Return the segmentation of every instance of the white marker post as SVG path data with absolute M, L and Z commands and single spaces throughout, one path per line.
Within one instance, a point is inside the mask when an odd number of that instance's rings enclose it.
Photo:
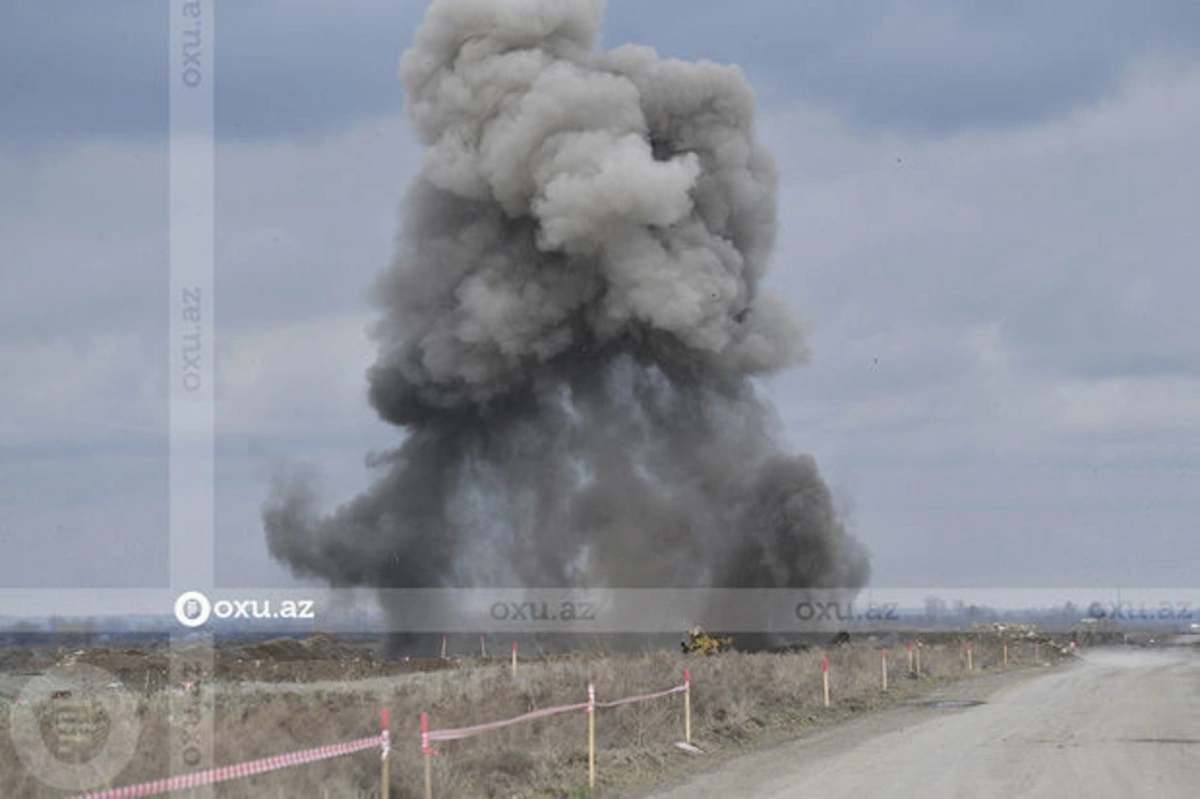
M 589 790 L 594 790 L 595 786 L 596 778 L 595 739 L 595 692 L 593 683 L 589 683 L 588 688 L 588 704 L 587 708 L 588 720 L 589 777 Z
M 915 644 L 916 677 L 921 678 L 921 643 L 918 639 Z
M 381 799 L 389 799 L 390 786 L 389 771 L 390 736 L 389 709 L 385 706 L 381 711 L 382 740 L 381 769 Z
M 684 698 L 685 702 L 685 742 L 690 745 L 692 743 L 691 732 L 691 712 L 690 689 L 691 682 L 690 675 L 690 668 L 685 668 Z
M 515 640 L 512 644 L 512 651 L 511 666 L 512 676 L 515 680 L 518 675 L 518 645 Z
M 827 657 L 823 657 L 822 663 L 823 673 L 823 685 L 824 707 L 829 709 L 830 705 L 830 689 L 829 666 Z
M 968 672 L 973 672 L 973 642 L 968 641 L 966 645 L 967 662 Z
M 1008 649 L 1007 638 L 1002 639 L 1003 659 L 1003 665 L 1006 669 L 1008 665 Z
M 882 651 L 881 664 L 882 686 L 882 691 L 887 692 L 888 688 L 888 662 L 887 649 L 883 647 Z

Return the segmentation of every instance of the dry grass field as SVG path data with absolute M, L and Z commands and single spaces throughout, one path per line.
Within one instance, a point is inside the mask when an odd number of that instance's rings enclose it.
M 709 762 L 792 737 L 814 727 L 914 697 L 927 688 L 968 676 L 963 637 L 941 636 L 923 644 L 921 678 L 909 674 L 904 646 L 890 653 L 889 692 L 882 692 L 879 645 L 861 642 L 788 653 L 725 653 L 709 656 L 676 653 L 556 656 L 523 663 L 515 680 L 505 660 L 462 659 L 401 669 L 363 663 L 346 670 L 346 657 L 335 652 L 329 664 L 301 669 L 297 681 L 259 681 L 218 668 L 212 696 L 215 765 L 230 764 L 378 734 L 380 707 L 390 708 L 393 741 L 390 788 L 392 797 L 419 797 L 424 789 L 418 715 L 428 712 L 435 730 L 513 717 L 539 708 L 585 701 L 587 684 L 594 681 L 598 702 L 647 693 L 680 684 L 685 666 L 692 670 L 692 740 L 705 754 L 688 754 L 674 745 L 684 737 L 684 699 L 679 695 L 597 712 L 598 796 L 622 796 L 695 768 L 699 758 Z M 435 797 L 570 797 L 587 795 L 587 714 L 575 712 L 532 721 L 469 739 L 438 744 L 432 766 Z M 380 795 L 379 753 L 369 751 L 220 784 L 213 793 L 219 797 L 371 797 Z M 132 664 L 120 678 L 136 697 L 140 736 L 134 758 L 112 782 L 114 787 L 167 776 L 170 699 L 159 680 L 147 693 Z M 67 795 L 32 777 L 16 753 L 8 725 L 13 698 L 0 695 L 0 782 L 7 797 L 34 799 Z M 1002 667 L 1000 641 L 994 637 L 974 636 L 974 670 L 988 673 Z M 1010 643 L 1009 668 L 1033 666 L 1033 643 Z M 831 708 L 823 707 L 821 658 L 830 660 Z M 244 667 L 280 677 L 277 666 L 238 659 Z M 1040 661 L 1055 653 L 1042 644 Z

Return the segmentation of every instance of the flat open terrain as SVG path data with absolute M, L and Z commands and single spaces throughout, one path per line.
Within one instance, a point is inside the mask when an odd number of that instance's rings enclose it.
M 1096 650 L 1086 654 L 1076 666 L 1048 671 L 1034 679 L 984 679 L 947 686 L 924 700 L 982 700 L 982 704 L 958 708 L 912 705 L 882 711 L 768 750 L 747 755 L 651 795 L 659 799 L 698 799 L 702 797 L 873 797 L 920 796 L 924 799 L 944 797 L 1194 797 L 1200 795 L 1200 657 L 1194 647 L 1145 651 Z
M 124 690 L 134 709 L 117 731 L 137 743 L 106 781 L 90 776 L 87 788 L 126 786 L 168 775 L 171 732 L 193 712 L 212 745 L 212 765 L 226 765 L 379 734 L 379 709 L 389 707 L 392 721 L 391 794 L 394 799 L 423 796 L 418 726 L 420 713 L 428 712 L 435 730 L 510 718 L 537 709 L 580 702 L 590 681 L 601 701 L 645 694 L 680 684 L 685 666 L 692 672 L 692 737 L 704 755 L 687 754 L 674 745 L 684 734 L 684 704 L 680 695 L 600 711 L 597 721 L 598 796 L 627 797 L 724 762 L 736 763 L 726 785 L 702 796 L 754 796 L 776 785 L 764 776 L 781 773 L 779 763 L 740 773 L 741 754 L 804 735 L 819 757 L 833 757 L 864 735 L 957 713 L 914 706 L 946 691 L 989 695 L 1022 680 L 1060 671 L 1050 664 L 1073 661 L 1072 650 L 1043 639 L 1010 640 L 1007 669 L 995 634 L 923 636 L 920 676 L 909 672 L 904 646 L 893 640 L 889 692 L 880 690 L 880 641 L 863 641 L 778 653 L 727 652 L 713 657 L 669 652 L 614 654 L 580 652 L 529 658 L 514 679 L 506 659 L 455 658 L 379 661 L 365 648 L 323 635 L 217 647 L 212 677 L 185 689 L 172 675 L 175 655 L 165 647 L 0 649 L 0 795 L 33 799 L 69 796 L 40 779 L 27 762 L 39 734 L 54 759 L 47 765 L 54 774 L 91 760 L 113 733 L 103 714 L 80 716 L 89 696 Z M 582 711 L 547 717 L 441 746 L 432 766 L 436 797 L 563 798 L 586 795 L 587 764 L 586 715 Z M 316 797 L 360 799 L 379 795 L 378 756 L 362 753 L 219 784 L 214 797 Z M 103 679 L 64 698 L 20 699 L 29 680 L 54 665 L 74 662 L 100 668 Z M 14 736 L 10 715 L 18 706 L 37 720 L 38 731 Z M 858 733 L 821 745 L 821 736 L 847 719 Z M 832 707 L 822 708 L 821 674 L 825 657 L 831 674 Z M 974 641 L 974 675 L 967 672 L 966 641 Z

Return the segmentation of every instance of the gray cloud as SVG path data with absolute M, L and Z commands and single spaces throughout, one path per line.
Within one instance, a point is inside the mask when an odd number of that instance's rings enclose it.
M 935 0 L 889 0 L 856 5 L 768 0 L 740 3 L 736 15 L 718 0 L 655 2 L 610 2 L 605 41 L 653 43 L 664 55 L 742 64 L 769 107 L 788 105 L 798 97 L 831 108 L 861 124 L 934 134 L 1043 120 L 1104 98 L 1129 64 L 1150 52 L 1195 57 L 1200 50 L 1200 14 L 1189 0 L 1128 3 L 1121 0 L 1006 3 L 1000 8 Z M 396 54 L 407 45 L 424 4 L 369 0 L 339 3 L 258 0 L 221 5 L 216 19 L 218 132 L 223 137 L 257 139 L 323 136 L 361 119 L 393 115 L 404 101 L 394 82 Z M 91 136 L 162 137 L 166 126 L 167 20 L 165 6 L 157 3 L 96 4 L 80 0 L 46 3 L 18 0 L 1 11 L 8 45 L 0 55 L 0 136 L 32 146 Z
M 1191 260 L 1200 242 L 1188 218 L 1198 180 L 1190 153 L 1200 128 L 1197 67 L 1151 61 L 1122 76 L 1116 96 L 1050 122 L 929 140 L 893 131 L 868 131 L 816 109 L 766 119 L 767 141 L 792 145 L 781 152 L 785 214 L 778 259 L 798 268 L 777 270 L 778 287 L 814 319 L 811 365 L 772 380 L 792 438 L 819 458 L 839 491 L 853 498 L 852 525 L 874 550 L 878 584 L 1190 584 L 1186 564 L 1200 557 L 1190 518 L 1195 515 L 1200 441 L 1200 370 L 1194 345 L 1200 331 L 1185 302 L 1200 288 Z M 1140 544 L 1126 556 L 1113 555 L 1136 539 Z
M 76 0 L 48 4 L 32 0 L 12 0 L 0 9 L 0 28 L 4 33 L 4 45 L 0 50 L 0 138 L 27 147 L 40 147 L 61 141 L 104 136 L 165 137 L 167 126 L 167 4 L 158 2 L 98 3 Z
M 1200 52 L 1200 13 L 1194 3 L 1178 0 L 1133 4 L 1118 0 L 976 4 L 930 0 L 883 0 L 869 3 L 835 4 L 817 1 L 743 3 L 734 16 L 717 0 L 690 3 L 685 14 L 670 5 L 613 0 L 609 29 L 622 40 L 652 39 L 664 54 L 740 62 L 761 88 L 767 107 L 800 99 L 826 107 L 865 127 L 884 127 L 926 135 L 1032 123 L 1096 102 L 1114 90 L 1116 81 L 1130 64 L 1151 52 L 1193 58 Z
M 923 362 L 942 360 L 955 338 L 929 324 L 935 320 L 961 330 L 984 321 L 999 320 L 1018 357 L 1030 367 L 1082 376 L 1198 374 L 1195 321 L 1183 301 L 1197 284 L 1190 256 L 1200 244 L 1188 215 L 1200 177 L 1196 161 L 1185 154 L 1200 130 L 1200 86 L 1195 68 L 1149 61 L 1126 73 L 1118 94 L 1083 111 L 1013 131 L 966 133 L 940 140 L 856 130 L 826 114 L 777 115 L 767 122 L 768 139 L 793 145 L 783 151 L 787 214 L 781 258 L 801 259 L 819 334 L 874 336 L 884 345 L 922 335 L 929 345 L 913 348 Z M 891 325 L 883 329 L 868 310 L 885 309 Z
M 100 447 L 57 448 L 40 446 L 33 450 L 0 448 L 0 580 L 2 587 L 160 587 L 168 582 L 168 550 L 166 536 L 161 534 L 167 525 L 166 462 L 163 452 L 117 440 Z

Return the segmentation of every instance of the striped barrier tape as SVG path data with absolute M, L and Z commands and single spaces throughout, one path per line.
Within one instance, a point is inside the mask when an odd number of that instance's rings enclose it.
M 172 791 L 198 787 L 235 779 L 243 778 L 284 768 L 341 756 L 382 746 L 388 746 L 388 733 L 348 742 L 328 745 L 307 750 L 279 755 L 239 764 L 219 767 L 205 771 L 170 777 L 147 783 L 79 795 L 74 799 L 129 799 L 156 795 Z
M 603 708 L 608 708 L 631 703 L 648 701 L 667 696 L 688 691 L 689 685 L 685 684 L 654 693 L 620 699 L 607 702 L 596 702 L 594 707 Z
M 459 740 L 534 719 L 588 708 L 588 703 L 584 702 L 576 704 L 543 708 L 513 718 L 466 727 L 433 731 L 429 731 L 425 736 L 428 742 Z
M 348 742 L 338 743 L 261 759 L 158 780 L 151 782 L 77 795 L 74 799 L 131 799 L 158 795 L 174 791 L 199 787 L 260 774 L 289 767 L 342 756 L 379 747 L 385 760 L 390 750 L 390 734 L 386 709 L 383 714 L 384 728 L 381 734 Z M 422 750 L 428 754 L 434 754 L 429 743 L 463 739 L 535 719 L 574 711 L 613 707 L 660 698 L 690 690 L 690 680 L 685 683 L 662 691 L 604 702 L 595 702 L 593 693 L 587 702 L 543 708 L 512 718 L 466 727 L 434 731 L 428 731 L 427 715 L 422 713 Z
M 433 753 L 428 744 L 438 741 L 460 740 L 534 719 L 580 710 L 586 710 L 592 707 L 607 708 L 638 702 L 642 702 L 688 691 L 690 686 L 686 683 L 662 691 L 605 702 L 590 701 L 573 704 L 543 708 L 512 718 L 465 727 L 431 731 L 422 729 L 422 749 L 428 753 Z

